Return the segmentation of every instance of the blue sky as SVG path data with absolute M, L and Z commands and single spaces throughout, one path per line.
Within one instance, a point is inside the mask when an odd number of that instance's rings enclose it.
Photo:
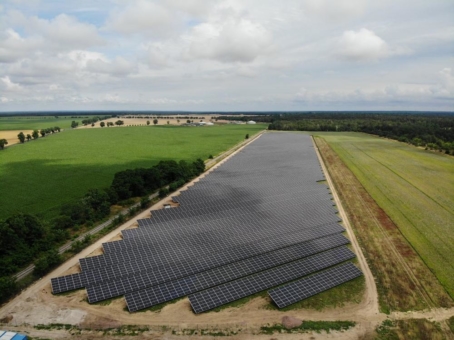
M 159 0 L 85 0 L 77 1 L 7 0 L 0 2 L 0 111 L 35 110 L 200 110 L 208 111 L 257 110 L 454 110 L 454 2 L 450 0 L 385 0 L 377 1 L 355 0 L 287 0 L 278 2 L 265 0 Z

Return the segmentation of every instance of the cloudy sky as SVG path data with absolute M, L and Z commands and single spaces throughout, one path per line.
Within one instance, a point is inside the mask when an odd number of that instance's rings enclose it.
M 454 0 L 291 0 L 84 0 L 72 1 L 50 0 L 1 0 L 0 5 L 0 111 L 25 110 L 211 110 L 221 111 L 236 110 L 454 110 Z

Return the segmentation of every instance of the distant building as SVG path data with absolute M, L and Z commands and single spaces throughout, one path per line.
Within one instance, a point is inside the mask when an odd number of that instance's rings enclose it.
M 215 124 L 211 122 L 208 122 L 204 125 L 211 126 Z
M 248 121 L 247 124 L 256 124 L 256 122 L 251 120 L 252 121 Z
M 6 331 L 0 330 L 0 340 L 26 340 L 27 338 L 27 336 L 25 335 L 13 332 Z

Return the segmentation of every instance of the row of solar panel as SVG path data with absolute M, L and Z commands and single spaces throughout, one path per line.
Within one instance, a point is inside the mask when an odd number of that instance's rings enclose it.
M 279 249 L 283 246 L 293 245 L 299 243 L 309 240 L 340 233 L 344 230 L 342 227 L 335 225 L 312 229 L 312 233 L 304 232 L 296 234 L 283 235 L 281 239 L 277 242 L 271 239 L 259 244 L 250 244 L 249 248 L 243 247 L 221 253 L 214 254 L 210 257 L 195 258 L 184 263 L 173 264 L 170 266 L 164 266 L 148 271 L 143 272 L 137 275 L 121 277 L 110 281 L 88 286 L 87 291 L 90 302 L 101 301 L 113 297 L 170 281 L 189 276 L 193 274 L 199 273 L 231 263 L 242 260 L 274 250 Z
M 171 266 L 164 265 L 149 271 L 142 272 L 138 275 L 127 276 L 121 279 L 114 279 L 112 285 L 108 282 L 104 284 L 99 290 L 110 293 L 103 296 L 118 296 L 116 292 L 123 291 L 127 288 L 132 291 L 200 272 L 271 251 L 303 242 L 343 232 L 344 230 L 340 225 L 328 225 L 313 228 L 294 233 L 285 234 L 279 238 L 273 237 L 263 240 L 259 243 L 253 242 L 230 249 L 222 253 L 216 253 L 209 257 L 198 257 L 177 263 L 175 263 Z M 57 293 L 76 289 L 100 283 L 106 279 L 102 272 L 95 273 L 83 271 L 80 273 L 51 279 L 52 283 L 53 292 Z M 94 301 L 99 301 L 103 299 L 94 297 L 89 300 Z M 120 269 L 118 272 L 119 276 L 124 273 Z
M 203 312 L 242 298 L 291 281 L 356 257 L 347 247 L 333 248 L 323 253 L 308 257 L 280 266 L 240 279 L 222 284 L 203 291 L 192 294 L 189 298 L 193 310 L 197 313 Z
M 271 216 L 260 221 L 254 220 L 255 215 L 242 219 L 230 219 L 216 224 L 220 231 L 215 229 L 210 232 L 204 230 L 191 234 L 184 238 L 162 239 L 148 232 L 141 237 L 128 238 L 123 243 L 116 243 L 117 249 L 102 256 L 93 256 L 80 261 L 83 270 L 91 269 L 92 267 L 105 266 L 112 262 L 128 262 L 140 255 L 141 261 L 149 257 L 153 257 L 158 254 L 171 256 L 170 260 L 164 262 L 174 262 L 178 257 L 185 258 L 203 255 L 205 248 L 209 252 L 218 251 L 223 249 L 268 237 L 274 237 L 282 234 L 340 221 L 336 215 L 325 213 L 323 217 L 317 216 L 322 210 L 314 210 L 301 222 L 296 214 L 291 215 Z M 216 238 L 217 235 L 225 235 L 225 239 Z M 184 246 L 191 246 L 187 249 L 179 249 Z M 222 229 L 223 225 L 227 228 Z
M 230 220 L 233 218 L 245 218 L 262 213 L 271 212 L 279 213 L 285 210 L 290 211 L 298 206 L 309 211 L 312 209 L 317 209 L 327 213 L 331 213 L 336 212 L 334 203 L 328 196 L 317 201 L 302 202 L 298 205 L 298 201 L 292 199 L 285 201 L 276 202 L 276 204 L 270 203 L 258 204 L 251 206 L 239 206 L 233 209 L 215 211 L 214 208 L 207 211 L 199 216 L 185 213 L 171 216 L 154 224 L 142 224 L 140 228 L 128 229 L 123 233 L 124 239 L 118 242 L 111 244 L 113 245 L 121 243 L 126 239 L 137 236 L 141 236 L 147 233 L 159 233 L 159 235 L 171 235 L 177 232 L 182 232 L 190 226 L 199 230 L 203 230 L 210 229 L 210 222 L 213 223 Z M 106 247 L 106 252 L 110 251 L 109 247 Z
M 204 223 L 196 223 L 184 224 L 177 221 L 179 225 L 178 228 L 170 228 L 167 230 L 163 228 L 156 229 L 143 227 L 135 229 L 134 233 L 136 237 L 128 237 L 123 240 L 109 243 L 104 245 L 105 255 L 94 257 L 86 261 L 94 261 L 107 255 L 114 252 L 123 252 L 125 248 L 137 247 L 142 243 L 145 247 L 149 247 L 150 243 L 154 240 L 174 242 L 185 242 L 185 240 L 179 241 L 178 232 L 185 233 L 185 230 L 193 231 L 193 237 L 209 237 L 209 233 L 220 233 L 224 231 L 239 232 L 244 234 L 259 231 L 263 227 L 265 231 L 269 228 L 275 228 L 279 225 L 281 229 L 293 228 L 292 224 L 287 225 L 287 223 L 296 223 L 301 221 L 301 226 L 317 223 L 318 217 L 321 222 L 339 221 L 338 217 L 334 215 L 336 210 L 329 201 L 323 204 L 319 203 L 318 206 L 307 206 L 310 210 L 303 215 L 299 209 L 298 204 L 286 205 L 277 210 L 265 210 L 223 218 L 201 221 Z M 197 233 L 202 233 L 205 235 L 194 235 Z M 238 235 L 230 235 L 233 237 L 238 237 Z
M 309 241 L 262 254 L 196 274 L 145 289 L 125 294 L 125 296 L 128 308 L 131 312 L 146 308 L 184 296 L 233 280 L 289 262 L 335 247 L 344 245 L 350 242 L 345 237 L 340 234 L 333 235 Z

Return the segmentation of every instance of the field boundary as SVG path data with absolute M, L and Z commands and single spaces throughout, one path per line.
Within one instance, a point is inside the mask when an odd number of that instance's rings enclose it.
M 380 309 L 387 313 L 400 311 L 421 310 L 437 307 L 452 307 L 452 300 L 438 280 L 401 232 L 397 226 L 366 190 L 354 173 L 338 154 L 325 139 L 321 135 L 314 138 L 332 178 L 335 183 L 338 194 L 346 205 L 344 208 L 353 223 L 355 233 L 362 248 L 376 280 Z M 349 164 L 357 170 L 361 171 L 353 164 Z M 344 150 L 341 145 L 339 150 Z
M 378 314 L 379 310 L 378 293 L 374 278 L 369 266 L 350 223 L 349 219 L 345 211 L 329 172 L 320 153 L 318 146 L 315 141 L 313 136 L 311 136 L 314 148 L 328 184 L 340 215 L 354 250 L 357 255 L 358 261 L 363 272 L 366 282 L 365 299 L 365 303 L 368 307 L 368 312 Z

